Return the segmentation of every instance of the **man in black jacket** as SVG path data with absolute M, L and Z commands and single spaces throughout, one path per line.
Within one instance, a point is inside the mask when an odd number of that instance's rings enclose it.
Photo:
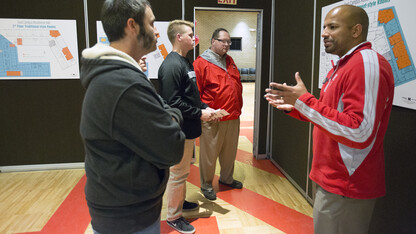
M 167 223 L 181 233 L 191 233 L 195 232 L 195 228 L 182 217 L 182 210 L 190 210 L 198 208 L 198 204 L 185 201 L 186 193 L 186 180 L 189 174 L 191 161 L 193 155 L 195 138 L 199 137 L 201 133 L 201 120 L 208 121 L 212 120 L 213 116 L 213 109 L 211 109 L 205 104 L 201 102 L 196 80 L 195 72 L 192 65 L 186 57 L 187 53 L 194 48 L 193 23 L 182 20 L 175 20 L 169 23 L 167 31 L 169 39 L 172 44 L 172 51 L 166 58 L 159 69 L 158 77 L 160 82 L 160 93 L 170 106 L 181 110 L 184 120 L 182 129 L 186 136 L 183 158 L 180 163 L 170 168 L 170 175 L 167 187 L 167 203 L 168 208 L 167 215 Z
M 180 127 L 182 117 L 179 110 L 171 108 L 165 104 L 141 69 L 138 62 L 142 56 L 156 49 L 156 36 L 158 32 L 153 25 L 155 18 L 147 0 L 105 0 L 102 10 L 101 17 L 104 29 L 110 42 L 110 46 L 99 44 L 82 52 L 81 83 L 86 89 L 82 110 L 80 131 L 85 147 L 85 167 L 87 178 L 85 189 L 86 198 L 92 220 L 91 223 L 95 233 L 160 233 L 160 216 L 163 196 L 168 179 L 169 167 L 178 163 L 182 157 L 185 137 Z

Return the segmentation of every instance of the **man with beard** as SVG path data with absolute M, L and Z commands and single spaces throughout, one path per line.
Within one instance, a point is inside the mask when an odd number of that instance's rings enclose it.
M 313 158 L 310 177 L 317 185 L 317 189 L 313 211 L 315 233 L 368 233 L 370 223 L 376 198 L 386 195 L 385 184 L 383 142 L 387 127 L 392 105 L 394 91 L 394 79 L 389 62 L 381 55 L 371 49 L 371 43 L 366 41 L 367 37 L 369 22 L 368 16 L 362 8 L 350 5 L 342 5 L 331 10 L 325 17 L 323 35 L 326 53 L 337 54 L 340 58 L 328 74 L 322 87 L 319 100 L 308 92 L 298 73 L 295 74 L 297 86 L 290 86 L 283 84 L 271 83 L 265 96 L 269 103 L 278 109 L 285 111 L 291 116 L 314 124 L 313 143 Z
M 85 165 L 87 179 L 85 194 L 91 217 L 91 223 L 95 233 L 160 233 L 160 217 L 162 200 L 169 174 L 169 167 L 180 162 L 182 157 L 185 137 L 181 129 L 182 116 L 178 109 L 172 109 L 164 103 L 140 68 L 139 61 L 146 54 L 156 49 L 156 36 L 158 32 L 154 27 L 155 18 L 147 0 L 106 0 L 102 8 L 101 17 L 104 30 L 110 42 L 109 46 L 98 44 L 82 52 L 81 83 L 86 89 L 82 110 L 80 131 L 84 142 L 86 154 Z

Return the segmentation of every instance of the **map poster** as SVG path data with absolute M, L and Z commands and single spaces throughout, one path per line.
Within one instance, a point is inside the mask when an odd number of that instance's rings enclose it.
M 78 54 L 76 20 L 54 20 L 32 19 L 0 19 L 0 80 L 50 79 L 79 79 L 79 71 Z
M 416 21 L 416 16 L 415 12 L 416 6 L 416 1 L 412 0 L 345 0 L 322 8 L 322 26 L 326 15 L 330 10 L 336 6 L 346 4 L 355 5 L 363 8 L 368 14 L 370 23 L 367 40 L 371 42 L 373 49 L 385 57 L 389 62 L 393 70 L 395 83 L 395 92 L 393 105 L 416 110 L 416 68 L 414 63 L 416 56 L 416 28 L 413 26 Z M 331 60 L 337 61 L 337 56 L 327 54 L 324 49 L 323 40 L 321 40 L 320 50 L 319 87 L 322 87 L 322 83 L 327 74 L 332 67 Z
M 145 72 L 148 78 L 154 79 L 158 79 L 158 70 L 160 66 L 168 54 L 172 50 L 172 46 L 168 38 L 167 33 L 167 29 L 169 22 L 161 21 L 156 21 L 154 24 L 157 29 L 159 33 L 157 40 L 157 49 L 154 51 L 146 55 L 147 72 Z M 97 21 L 96 25 L 97 27 L 97 42 L 105 44 L 109 44 L 108 40 L 103 28 L 101 21 Z

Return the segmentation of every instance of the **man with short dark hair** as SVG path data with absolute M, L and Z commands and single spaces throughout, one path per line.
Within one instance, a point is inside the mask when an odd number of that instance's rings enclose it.
M 192 65 L 186 57 L 187 53 L 194 48 L 193 22 L 181 20 L 175 20 L 169 23 L 167 31 L 168 37 L 172 45 L 172 50 L 160 66 L 158 74 L 160 89 L 160 94 L 167 102 L 170 106 L 181 110 L 184 120 L 182 129 L 186 136 L 184 152 L 181 162 L 175 165 L 170 168 L 170 175 L 166 191 L 167 195 L 167 224 L 182 233 L 191 233 L 195 232 L 195 228 L 186 220 L 182 217 L 182 211 L 194 210 L 198 208 L 198 204 L 186 201 L 186 180 L 190 171 L 190 166 L 194 150 L 195 139 L 201 135 L 201 120 L 206 121 L 211 121 L 213 111 L 205 104 L 201 102 L 198 89 L 194 70 Z
M 216 193 L 213 188 L 212 183 L 214 178 L 217 158 L 218 158 L 221 166 L 219 183 L 233 188 L 240 189 L 244 186 L 240 181 L 234 179 L 234 165 L 237 152 L 239 134 L 241 109 L 243 104 L 242 95 L 242 85 L 240 79 L 240 74 L 231 56 L 227 55 L 231 42 L 230 35 L 226 29 L 222 28 L 218 28 L 213 33 L 211 40 L 211 47 L 198 57 L 194 62 L 194 66 L 196 74 L 198 87 L 200 92 L 201 100 L 211 108 L 215 110 L 220 109 L 227 111 L 229 115 L 223 117 L 218 121 L 203 121 L 202 126 L 202 133 L 200 139 L 200 155 L 199 164 L 200 168 L 201 190 L 203 194 L 208 200 L 216 200 Z
M 319 100 L 308 92 L 298 73 L 295 74 L 297 86 L 289 86 L 285 84 L 271 83 L 265 96 L 269 103 L 278 109 L 286 111 L 291 116 L 314 124 L 313 143 L 313 158 L 310 177 L 317 185 L 313 214 L 315 233 L 368 233 L 370 223 L 375 203 L 377 198 L 385 195 L 385 180 L 383 143 L 392 106 L 394 90 L 394 79 L 390 65 L 384 57 L 371 49 L 371 43 L 366 41 L 369 21 L 366 13 L 362 8 L 350 5 L 343 5 L 334 8 L 325 16 L 323 35 L 325 51 L 340 57 L 333 69 L 329 72 L 322 87 Z
M 160 216 L 163 196 L 168 179 L 169 167 L 181 161 L 185 137 L 180 127 L 182 119 L 180 111 L 165 104 L 141 69 L 139 62 L 144 55 L 156 49 L 156 36 L 158 32 L 154 27 L 155 18 L 147 0 L 106 0 L 103 5 L 101 18 L 104 30 L 109 38 L 110 46 L 99 44 L 82 52 L 81 83 L 86 89 L 82 110 L 80 131 L 85 147 L 85 167 L 87 179 L 85 190 L 87 203 L 91 217 L 91 222 L 94 233 L 160 233 Z

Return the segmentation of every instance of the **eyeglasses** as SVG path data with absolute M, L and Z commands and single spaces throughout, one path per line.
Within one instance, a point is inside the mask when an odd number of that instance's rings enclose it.
M 230 41 L 219 39 L 214 39 L 224 44 L 232 45 L 232 42 Z

